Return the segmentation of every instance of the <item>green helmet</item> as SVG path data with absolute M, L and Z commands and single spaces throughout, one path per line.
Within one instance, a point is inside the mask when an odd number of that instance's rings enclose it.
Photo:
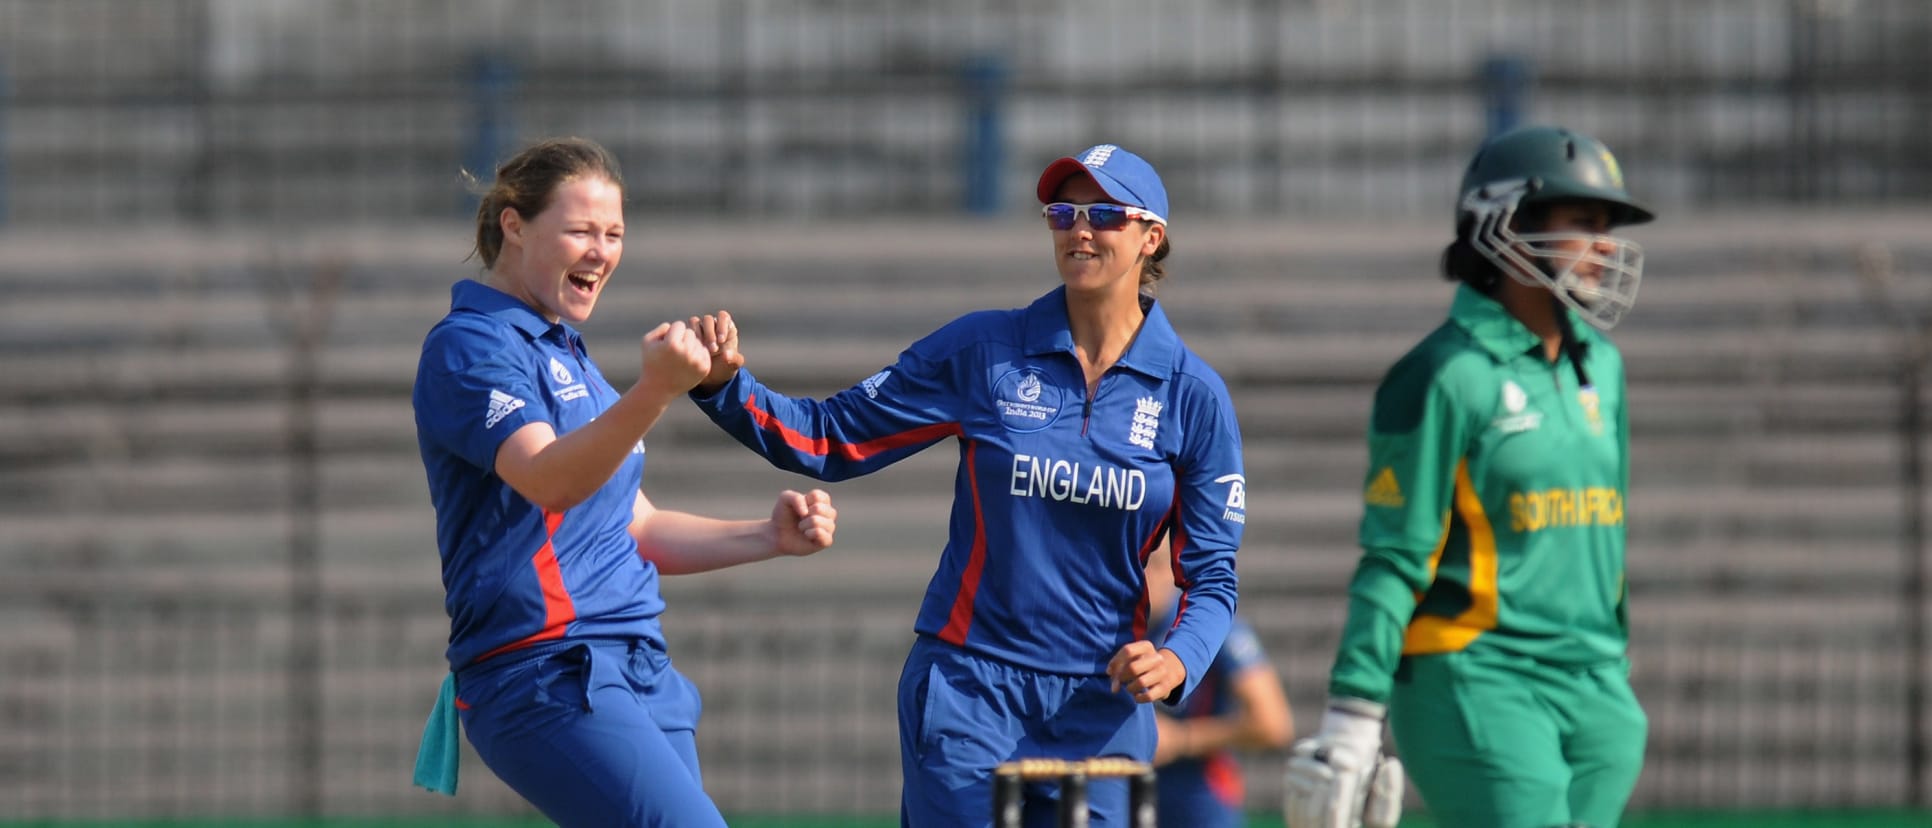
M 1560 200 L 1592 200 L 1604 202 L 1612 208 L 1612 224 L 1619 226 L 1650 222 L 1655 214 L 1637 202 L 1626 192 L 1621 168 L 1606 146 L 1592 137 L 1559 127 L 1535 125 L 1516 128 L 1487 139 L 1472 159 L 1463 176 L 1459 195 L 1466 199 L 1474 190 L 1500 182 L 1527 181 L 1529 186 L 1519 205 Z
M 1526 285 L 1542 287 L 1596 328 L 1610 329 L 1634 303 L 1644 258 L 1640 246 L 1619 237 L 1544 228 L 1521 232 L 1513 224 L 1521 206 L 1562 201 L 1592 201 L 1608 206 L 1610 226 L 1638 224 L 1652 220 L 1655 215 L 1628 196 L 1618 164 L 1603 143 L 1580 133 L 1549 126 L 1526 126 L 1497 135 L 1484 142 L 1464 173 L 1457 213 L 1457 235 L 1511 279 Z

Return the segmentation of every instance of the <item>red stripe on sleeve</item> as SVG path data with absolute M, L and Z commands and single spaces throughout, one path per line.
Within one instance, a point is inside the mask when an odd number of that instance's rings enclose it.
M 986 533 L 976 475 L 975 459 L 977 443 L 969 443 L 965 459 L 973 501 L 974 536 L 968 563 L 962 575 L 959 589 L 949 615 L 948 624 L 939 632 L 939 638 L 957 646 L 963 646 L 971 627 L 973 606 L 986 555 Z
M 542 641 L 561 638 L 565 633 L 568 624 L 575 620 L 574 602 L 564 582 L 553 545 L 553 540 L 563 520 L 563 513 L 544 510 L 546 533 L 545 542 L 531 559 L 531 564 L 536 573 L 544 600 L 545 616 L 543 627 L 535 634 L 494 649 L 476 658 L 472 663 L 480 662 L 505 652 L 523 648 Z
M 1150 592 L 1143 573 L 1143 585 L 1133 621 L 1133 640 L 1146 640 L 1148 636 L 1147 627 L 1151 601 Z M 1164 534 L 1175 514 L 1172 506 L 1168 513 L 1158 522 L 1138 551 L 1137 561 L 1144 570 L 1156 544 Z
M 1182 554 L 1189 540 L 1181 516 L 1181 501 L 1178 491 L 1171 513 L 1173 526 L 1170 545 L 1171 565 L 1177 584 L 1181 585 L 1182 591 L 1174 617 L 1174 623 L 1177 628 L 1186 610 L 1189 596 L 1187 590 L 1193 583 L 1182 565 Z
M 758 407 L 754 398 L 748 397 L 745 406 L 757 426 L 764 430 L 776 432 L 788 447 L 816 456 L 830 456 L 835 453 L 844 459 L 858 461 L 883 452 L 940 438 L 946 436 L 963 434 L 957 422 L 936 423 L 858 443 L 836 442 L 828 438 L 813 438 L 791 428 L 767 411 Z

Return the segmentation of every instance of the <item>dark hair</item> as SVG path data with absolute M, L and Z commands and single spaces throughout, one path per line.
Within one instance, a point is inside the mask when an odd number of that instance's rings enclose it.
M 1493 295 L 1497 288 L 1502 274 L 1495 264 L 1475 250 L 1467 235 L 1459 233 L 1456 239 L 1444 248 L 1440 258 L 1441 276 L 1448 281 L 1461 282 L 1486 295 Z
M 1464 283 L 1486 295 L 1493 295 L 1498 288 L 1503 274 L 1499 267 L 1475 249 L 1470 239 L 1475 232 L 1474 218 L 1464 216 L 1458 220 L 1456 239 L 1444 248 L 1440 258 L 1441 276 L 1448 281 Z M 1546 201 L 1520 205 L 1511 223 L 1512 229 L 1540 228 L 1547 223 L 1551 207 Z
M 1152 293 L 1157 287 L 1157 283 L 1166 277 L 1165 268 L 1161 262 L 1171 254 L 1171 241 L 1165 233 L 1161 242 L 1153 253 L 1143 260 L 1139 283 L 1144 292 Z
M 476 243 L 471 255 L 480 257 L 486 269 L 494 267 L 504 239 L 499 218 L 504 208 L 514 209 L 527 220 L 546 210 L 557 187 L 566 181 L 591 176 L 606 178 L 622 192 L 624 187 L 621 171 L 613 155 L 596 142 L 585 138 L 566 137 L 542 140 L 524 149 L 498 167 L 494 179 L 482 193 L 476 216 Z

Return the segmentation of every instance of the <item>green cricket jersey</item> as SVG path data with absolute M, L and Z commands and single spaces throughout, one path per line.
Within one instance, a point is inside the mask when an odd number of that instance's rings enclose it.
M 1330 694 L 1386 702 L 1399 655 L 1495 650 L 1565 666 L 1589 666 L 1621 659 L 1626 644 L 1624 503 L 1628 480 L 1628 434 L 1622 358 L 1608 339 L 1573 317 L 1573 327 L 1586 347 L 1585 370 L 1594 388 L 1581 388 L 1568 356 L 1546 360 L 1542 342 L 1494 300 L 1464 285 L 1457 292 L 1447 321 L 1390 368 L 1377 393 L 1368 439 L 1370 459 L 1359 538 L 1364 552 L 1350 587 L 1350 609 L 1330 683 Z

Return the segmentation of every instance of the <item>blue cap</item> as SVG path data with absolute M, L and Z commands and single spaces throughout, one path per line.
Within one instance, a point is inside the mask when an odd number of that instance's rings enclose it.
M 1083 172 L 1090 176 L 1110 199 L 1126 205 L 1140 208 L 1150 213 L 1153 220 L 1163 225 L 1167 224 L 1168 200 L 1163 184 L 1152 166 L 1142 158 L 1115 145 L 1101 144 L 1088 149 L 1077 156 L 1063 157 L 1049 164 L 1040 177 L 1037 187 L 1037 197 L 1043 203 L 1050 203 L 1062 183 L 1072 175 Z

